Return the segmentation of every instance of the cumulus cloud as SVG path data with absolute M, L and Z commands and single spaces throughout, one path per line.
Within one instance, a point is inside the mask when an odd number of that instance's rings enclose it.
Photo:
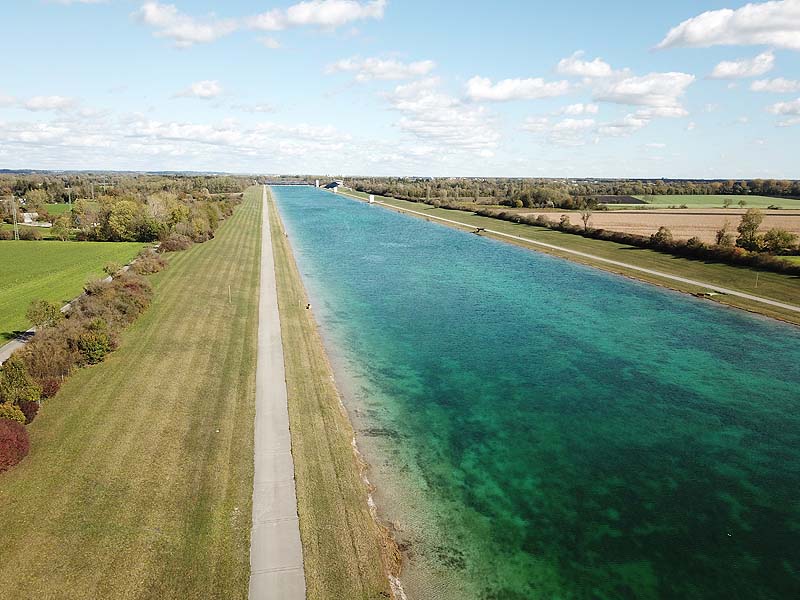
M 219 96 L 223 93 L 223 89 L 220 83 L 215 80 L 205 80 L 193 83 L 187 89 L 175 94 L 179 97 L 193 97 L 207 100 L 215 98 Z
M 684 47 L 708 47 L 718 45 L 765 45 L 795 50 L 800 50 L 800 0 L 777 0 L 761 3 L 750 3 L 738 9 L 725 9 L 708 11 L 684 21 L 670 30 L 662 41 L 658 44 L 657 48 Z
M 776 124 L 780 127 L 787 127 L 800 124 L 800 98 L 793 101 L 779 102 L 768 107 L 767 109 L 770 113 L 788 118 L 781 120 Z
M 62 111 L 70 109 L 74 107 L 76 103 L 74 99 L 68 97 L 53 95 L 55 96 L 36 96 L 31 98 L 23 103 L 23 107 L 30 111 Z
M 397 86 L 394 91 L 385 95 L 391 107 L 402 115 L 396 126 L 403 131 L 415 137 L 425 144 L 431 145 L 439 152 L 447 154 L 454 152 L 466 152 L 485 157 L 492 156 L 498 145 L 500 136 L 495 127 L 494 120 L 484 107 L 466 104 L 440 91 L 438 78 L 429 78 L 415 82 Z
M 667 72 L 665 73 L 652 73 L 638 77 L 629 77 L 609 84 L 597 90 L 594 96 L 596 100 L 621 104 L 651 107 L 649 113 L 653 116 L 664 116 L 669 117 L 684 116 L 688 113 L 681 107 L 680 99 L 695 79 L 693 75 L 677 72 Z
M 236 20 L 230 19 L 220 19 L 212 15 L 200 19 L 181 13 L 175 5 L 151 1 L 144 3 L 140 9 L 135 14 L 140 21 L 156 30 L 154 36 L 172 39 L 175 45 L 182 48 L 189 47 L 197 43 L 208 43 L 234 32 L 239 26 Z
M 272 49 L 277 49 L 281 48 L 281 44 L 278 40 L 272 37 L 263 37 L 259 39 L 259 43 L 267 48 Z
M 570 84 L 566 81 L 559 81 L 547 82 L 541 78 L 517 79 L 506 79 L 494 83 L 488 78 L 477 76 L 470 79 L 467 83 L 467 95 L 470 99 L 480 101 L 504 101 L 526 99 L 537 99 L 553 97 L 564 95 L 570 91 Z
M 602 135 L 614 137 L 623 137 L 628 136 L 646 127 L 650 121 L 635 114 L 628 114 L 623 119 L 603 124 L 598 128 L 598 132 Z
M 388 0 L 372 0 L 364 3 L 353 0 L 309 0 L 293 5 L 286 9 L 274 9 L 248 19 L 248 23 L 252 28 L 268 31 L 280 31 L 291 27 L 306 26 L 315 26 L 325 28 L 336 28 L 355 21 L 366 20 L 378 20 L 383 18 Z
M 772 51 L 767 51 L 751 59 L 741 59 L 733 61 L 724 61 L 717 64 L 709 78 L 714 79 L 733 79 L 748 78 L 763 75 L 773 69 L 775 64 L 775 57 Z
M 349 72 L 355 73 L 355 79 L 360 82 L 364 82 L 372 80 L 397 80 L 408 79 L 428 75 L 436 66 L 433 61 L 428 60 L 406 63 L 392 59 L 367 58 L 363 59 L 354 57 L 337 61 L 326 68 L 326 73 Z
M 786 93 L 791 93 L 800 92 L 800 81 L 794 80 L 790 80 L 783 78 L 756 80 L 751 84 L 750 89 L 757 92 Z
M 599 113 L 599 107 L 597 104 L 589 103 L 584 104 L 582 103 L 578 103 L 569 105 L 561 109 L 558 113 L 571 116 L 589 115 L 588 114 L 594 115 Z
M 610 65 L 598 57 L 590 61 L 583 59 L 584 51 L 577 51 L 569 57 L 560 60 L 556 68 L 558 73 L 565 75 L 593 78 L 600 78 L 613 76 L 614 72 Z

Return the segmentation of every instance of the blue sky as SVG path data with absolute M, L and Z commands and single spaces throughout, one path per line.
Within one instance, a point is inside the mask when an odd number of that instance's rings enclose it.
M 137 0 L 5 0 L 0 8 L 0 20 L 6 25 L 0 43 L 4 77 L 0 81 L 0 168 L 203 170 L 237 172 L 414 175 L 595 177 L 798 178 L 797 141 L 800 130 L 800 0 L 780 0 L 758 3 L 677 1 L 667 3 L 613 2 L 476 2 L 396 0 L 251 0 L 158 2 Z

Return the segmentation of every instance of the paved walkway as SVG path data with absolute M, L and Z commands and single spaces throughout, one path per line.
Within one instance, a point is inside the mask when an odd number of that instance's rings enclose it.
M 485 232 L 493 235 L 524 242 L 531 245 L 543 247 L 607 264 L 612 265 L 682 283 L 708 289 L 718 293 L 745 299 L 795 312 L 800 313 L 800 306 L 785 303 L 758 296 L 722 287 L 715 284 L 690 279 L 617 261 L 539 241 L 486 228 Z M 391 209 L 424 217 L 470 229 L 476 229 L 473 225 L 432 215 L 427 213 L 394 206 L 381 201 L 376 201 L 376 203 Z M 362 201 L 363 199 L 356 196 L 350 196 Z
M 277 298 L 277 292 L 267 202 L 266 185 L 263 189 L 263 210 L 258 345 L 256 380 L 255 465 L 250 563 L 251 571 L 249 598 L 253 600 L 303 600 L 305 596 L 305 585 L 290 436 L 283 352 Z

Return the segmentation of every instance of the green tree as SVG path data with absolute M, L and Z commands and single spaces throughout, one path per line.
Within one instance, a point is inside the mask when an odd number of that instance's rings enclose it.
M 757 209 L 751 208 L 746 211 L 742 218 L 737 230 L 739 234 L 736 245 L 748 250 L 755 251 L 759 250 L 760 242 L 758 234 L 758 229 L 763 221 L 763 212 Z
M 60 310 L 59 306 L 45 300 L 33 300 L 30 304 L 26 312 L 26 317 L 31 324 L 38 329 L 47 327 L 51 327 L 63 319 L 64 315 Z
M 766 232 L 762 239 L 763 248 L 768 252 L 774 254 L 782 254 L 793 248 L 798 240 L 798 236 L 788 231 L 778 228 L 773 228 Z
M 52 226 L 51 231 L 55 237 L 62 241 L 68 241 L 70 234 L 71 217 L 65 213 L 55 218 Z
M 138 226 L 141 221 L 141 207 L 137 202 L 130 200 L 120 200 L 112 205 L 108 217 L 108 228 L 112 240 L 117 241 L 136 241 L 138 232 Z
M 673 242 L 673 236 L 671 232 L 667 227 L 661 226 L 656 233 L 652 234 L 650 238 L 651 243 L 658 245 L 665 245 Z
M 13 354 L 0 368 L 0 401 L 15 405 L 21 402 L 38 402 L 41 397 L 41 389 L 32 379 L 28 373 L 21 359 Z
M 734 247 L 734 237 L 730 230 L 730 222 L 726 220 L 722 227 L 716 232 L 716 245 L 724 247 Z

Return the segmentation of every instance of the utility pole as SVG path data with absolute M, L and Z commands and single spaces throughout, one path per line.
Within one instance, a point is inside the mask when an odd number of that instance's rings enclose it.
M 17 216 L 16 204 L 16 200 L 14 196 L 12 196 L 11 203 L 12 213 L 14 232 L 14 240 L 19 241 L 19 226 Z
M 94 184 L 95 183 L 91 182 L 91 197 L 93 202 L 95 198 L 94 193 Z

